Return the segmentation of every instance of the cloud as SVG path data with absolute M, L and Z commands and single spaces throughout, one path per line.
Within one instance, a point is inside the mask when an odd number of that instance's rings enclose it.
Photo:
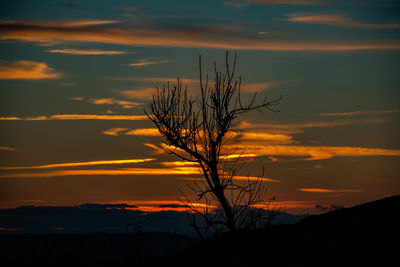
M 145 115 L 104 115 L 82 114 L 59 114 L 57 115 L 46 116 L 26 117 L 0 117 L 0 121 L 3 120 L 11 120 L 28 121 L 32 121 L 55 120 L 146 120 L 149 118 Z
M 0 178 L 48 178 L 64 176 L 81 176 L 104 175 L 112 175 L 110 176 L 119 175 L 188 175 L 199 174 L 198 168 L 190 167 L 178 167 L 174 168 L 132 168 L 110 169 L 96 169 L 74 170 L 59 170 L 43 172 L 25 173 L 10 173 L 0 174 Z
M 362 190 L 346 189 L 338 189 L 340 190 L 333 189 L 315 188 L 299 188 L 298 191 L 306 192 L 319 193 L 355 193 L 362 192 Z
M 97 50 L 93 49 L 89 50 L 75 49 L 50 49 L 52 50 L 47 50 L 47 52 L 54 53 L 58 53 L 72 55 L 118 55 L 129 54 L 130 52 L 121 51 L 109 50 Z
M 64 27 L 72 27 L 70 28 L 79 27 L 97 26 L 102 25 L 119 23 L 121 21 L 115 20 L 97 20 L 91 19 L 93 20 L 73 20 L 65 21 L 67 20 L 56 21 L 56 23 L 54 24 L 54 21 L 50 21 L 49 23 L 55 25 L 59 26 Z
M 117 204 L 113 204 L 109 203 L 105 204 L 95 203 L 85 203 L 87 204 L 83 204 L 79 205 L 80 208 L 95 209 L 125 209 L 129 208 L 130 209 L 135 209 L 139 207 L 135 205 L 130 205 L 125 203 Z
M 136 129 L 126 132 L 125 135 L 133 135 L 150 136 L 160 136 L 158 129 L 154 128 L 142 128 L 140 129 Z
M 124 90 L 119 92 L 123 97 L 131 99 L 147 100 L 152 99 L 152 97 L 156 92 L 156 87 L 160 87 L 164 84 L 168 84 L 173 85 L 177 83 L 177 78 L 159 77 L 120 77 L 111 79 L 116 80 L 130 81 L 140 83 L 146 85 L 146 86 L 130 90 Z M 241 93 L 252 93 L 264 91 L 268 90 L 275 86 L 292 82 L 293 81 L 270 81 L 272 82 L 250 83 L 241 83 Z M 195 95 L 199 90 L 199 79 L 194 79 L 180 78 L 179 81 L 182 82 L 182 85 L 187 88 L 190 93 Z M 209 86 L 213 86 L 213 81 L 209 81 Z
M 265 141 L 269 143 L 280 144 L 290 144 L 294 143 L 293 137 L 288 135 L 280 134 L 271 134 L 263 132 L 241 132 L 239 136 L 240 140 L 253 140 L 259 142 Z
M 173 62 L 173 60 L 165 60 L 151 61 L 148 59 L 141 59 L 137 61 L 139 62 L 127 64 L 130 66 L 139 67 L 150 66 L 148 65 L 162 64 L 166 63 Z
M 293 145 L 283 145 L 257 144 L 241 143 L 239 144 L 226 144 L 223 149 L 222 157 L 230 157 L 230 155 L 236 155 L 233 158 L 243 157 L 250 158 L 265 156 L 274 158 L 274 156 L 289 157 L 295 157 L 300 158 L 303 160 L 323 160 L 330 159 L 334 157 L 355 157 L 378 156 L 400 156 L 400 150 L 392 149 L 367 148 L 343 146 L 344 147 L 330 146 L 315 146 Z M 166 147 L 166 145 L 162 143 L 160 148 L 153 144 L 144 144 L 155 150 L 157 155 L 158 154 L 166 153 L 163 148 L 172 149 L 174 147 Z M 241 151 L 241 154 L 237 154 L 237 151 Z
M 196 162 L 180 161 L 170 161 L 168 162 L 160 162 L 160 164 L 164 165 L 162 166 L 170 167 L 174 167 L 179 166 L 177 167 L 186 166 L 198 166 L 198 163 Z
M 0 80 L 16 79 L 25 80 L 30 80 L 53 79 L 57 79 L 61 77 L 61 74 L 55 71 L 55 69 L 48 67 L 46 63 L 43 62 L 27 61 L 24 60 L 11 62 L 0 60 Z
M 223 5 L 236 8 L 239 9 L 244 8 L 242 7 L 246 6 L 246 3 L 238 1 L 234 1 L 235 0 L 231 1 L 225 1 L 224 0 Z
M 147 136 L 160 136 L 158 129 L 154 128 L 142 128 L 130 130 L 129 128 L 111 128 L 111 129 L 103 131 L 102 133 L 108 135 L 116 136 L 123 135 L 128 135 Z
M 156 160 L 153 158 L 147 158 L 143 159 L 134 159 L 112 160 L 90 161 L 85 162 L 81 162 L 61 163 L 42 165 L 30 166 L 6 167 L 0 167 L 0 169 L 5 170 L 12 170 L 33 169 L 47 169 L 58 168 L 73 167 L 88 166 L 107 165 L 111 165 L 132 164 L 141 163 L 153 161 Z
M 235 176 L 231 179 L 239 181 L 255 181 L 259 180 L 265 182 L 280 182 L 280 180 L 276 179 L 269 178 L 263 177 L 247 176 Z
M 118 105 L 125 109 L 128 109 L 136 107 L 142 104 L 142 103 L 135 102 L 124 100 L 117 100 L 113 98 L 103 98 L 99 99 L 89 99 L 88 101 L 92 103 L 92 104 L 101 105 Z
M 393 113 L 400 112 L 397 110 L 389 110 L 371 111 L 362 111 L 358 110 L 358 111 L 349 112 L 333 113 L 320 113 L 319 116 L 326 117 L 349 117 L 361 115 L 380 115 Z
M 285 21 L 300 23 L 311 24 L 321 24 L 340 27 L 353 27 L 357 28 L 380 29 L 400 29 L 400 24 L 396 23 L 384 24 L 368 23 L 360 21 L 355 20 L 351 18 L 346 17 L 340 14 L 330 14 L 308 13 L 292 13 L 284 15 L 287 17 Z
M 344 51 L 367 50 L 400 50 L 400 44 L 395 41 L 362 41 L 314 40 L 281 40 L 266 38 L 257 34 L 252 34 L 230 26 L 191 27 L 175 27 L 165 28 L 143 27 L 132 25 L 128 27 L 115 27 L 116 21 L 95 21 L 6 21 L 0 22 L 0 40 L 13 40 L 46 44 L 69 43 L 73 42 L 84 43 L 102 43 L 135 46 L 187 47 L 196 48 L 207 48 L 245 50 L 295 51 Z
M 233 0 L 232 3 L 241 2 L 251 3 L 256 4 L 270 4 L 275 5 L 273 4 L 280 5 L 324 5 L 327 3 L 326 0 Z
M 118 100 L 111 97 L 111 98 L 88 99 L 87 99 L 84 97 L 72 97 L 67 99 L 70 99 L 68 100 L 81 101 L 86 101 L 93 104 L 98 105 L 117 105 L 125 109 L 135 108 L 136 107 L 141 105 L 143 103 L 129 101 L 125 100 Z
M 104 131 L 102 131 L 102 134 L 114 136 L 117 136 L 122 132 L 129 130 L 129 128 L 112 128 Z
M 122 96 L 130 99 L 147 100 L 151 100 L 153 95 L 155 94 L 156 90 L 155 88 L 139 88 L 141 89 L 128 90 L 124 90 L 119 92 Z
M 16 151 L 16 149 L 11 147 L 6 147 L 0 146 L 0 150 L 15 151 Z
M 355 5 L 359 6 L 360 5 L 388 5 L 392 4 L 397 5 L 399 1 L 395 0 L 365 0 L 361 1 L 357 0 L 231 0 L 232 2 L 236 2 L 240 3 L 241 2 L 254 4 L 277 5 L 333 5 Z
M 230 154 L 228 153 L 240 150 L 247 154 L 254 154 L 258 156 L 280 156 L 301 157 L 305 157 L 306 160 L 321 160 L 330 159 L 334 157 L 353 157 L 376 156 L 400 156 L 400 150 L 390 149 L 369 148 L 355 147 L 350 147 L 346 146 L 342 147 L 326 146 L 314 146 L 292 145 L 262 145 L 240 144 L 233 145 L 225 145 L 225 153 Z
M 239 130 L 244 130 L 248 131 L 253 130 L 261 131 L 271 134 L 294 134 L 303 133 L 305 128 L 327 128 L 344 126 L 348 125 L 369 124 L 374 124 L 385 123 L 391 120 L 387 118 L 368 118 L 366 119 L 345 119 L 330 121 L 314 121 L 302 123 L 279 124 L 273 123 L 255 123 L 243 121 L 235 127 Z

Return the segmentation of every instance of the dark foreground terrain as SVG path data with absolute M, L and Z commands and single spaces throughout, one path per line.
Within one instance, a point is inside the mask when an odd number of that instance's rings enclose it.
M 169 257 L 168 261 L 174 266 L 183 266 L 191 261 L 190 266 L 335 266 L 398 266 L 399 262 L 400 220 L 400 196 L 395 196 L 349 208 L 345 208 L 318 215 L 306 217 L 296 224 L 272 226 L 264 230 L 250 230 L 220 235 L 197 243 L 176 255 Z
M 353 207 L 333 211 L 320 215 L 306 217 L 296 224 L 274 225 L 262 230 L 246 230 L 223 234 L 201 241 L 181 235 L 169 233 L 105 234 L 24 234 L 0 236 L 0 266 L 7 266 L 397 266 L 398 262 L 400 227 L 400 196 L 395 196 Z

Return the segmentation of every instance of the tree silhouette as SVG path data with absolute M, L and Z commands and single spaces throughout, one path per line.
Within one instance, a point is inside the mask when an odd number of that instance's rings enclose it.
M 261 202 L 266 191 L 262 184 L 262 178 L 254 180 L 249 179 L 244 183 L 237 183 L 233 181 L 240 167 L 237 161 L 232 161 L 224 152 L 224 146 L 231 138 L 229 133 L 238 122 L 238 116 L 257 110 L 261 111 L 265 109 L 276 112 L 274 106 L 278 105 L 282 97 L 272 100 L 264 98 L 261 102 L 257 102 L 257 93 L 254 93 L 247 103 L 243 101 L 241 93 L 241 77 L 235 79 L 236 57 L 235 53 L 232 66 L 230 65 L 228 51 L 225 60 L 225 71 L 219 72 L 214 61 L 214 81 L 210 82 L 207 75 L 203 80 L 201 54 L 199 58 L 199 73 L 200 91 L 198 95 L 189 95 L 187 88 L 182 86 L 182 81 L 178 78 L 177 83 L 172 85 L 168 83 L 157 89 L 155 94 L 145 110 L 145 113 L 158 129 L 163 139 L 164 149 L 185 161 L 197 163 L 204 178 L 203 182 L 195 184 L 189 187 L 196 195 L 198 200 L 206 200 L 206 206 L 197 207 L 184 193 L 183 200 L 193 212 L 202 215 L 207 227 L 218 225 L 226 227 L 231 231 L 235 231 L 243 221 L 243 216 L 248 216 L 249 207 Z M 217 213 L 210 210 L 212 200 L 216 200 L 221 212 Z

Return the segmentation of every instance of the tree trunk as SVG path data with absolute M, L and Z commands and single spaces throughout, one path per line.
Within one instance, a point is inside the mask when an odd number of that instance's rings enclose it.
M 213 192 L 216 197 L 221 205 L 226 217 L 226 226 L 228 227 L 229 231 L 235 231 L 236 229 L 236 225 L 234 216 L 232 208 L 228 202 L 224 193 L 224 191 L 220 183 L 218 174 L 217 173 L 213 173 L 214 188 Z

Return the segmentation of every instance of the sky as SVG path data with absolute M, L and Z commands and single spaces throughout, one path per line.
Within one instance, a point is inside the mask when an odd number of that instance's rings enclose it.
M 28 205 L 79 205 L 85 203 L 126 203 L 150 210 L 154 207 L 176 205 L 179 190 L 201 177 L 196 166 L 185 164 L 162 149 L 161 138 L 143 111 L 158 86 L 180 79 L 194 95 L 199 88 L 199 54 L 202 58 L 203 73 L 212 77 L 214 60 L 219 69 L 223 70 L 226 51 L 237 56 L 236 74 L 242 78 L 242 91 L 245 98 L 258 91 L 257 99 L 283 97 L 277 113 L 266 111 L 262 113 L 254 112 L 239 118 L 229 149 L 239 148 L 244 163 L 238 178 L 259 176 L 264 168 L 264 183 L 270 195 L 276 195 L 278 206 L 291 213 L 318 213 L 334 206 L 349 206 L 400 193 L 400 74 L 400 5 L 399 1 L 267 0 L 217 0 L 57 1 L 1 1 L 0 15 L 0 209 Z

